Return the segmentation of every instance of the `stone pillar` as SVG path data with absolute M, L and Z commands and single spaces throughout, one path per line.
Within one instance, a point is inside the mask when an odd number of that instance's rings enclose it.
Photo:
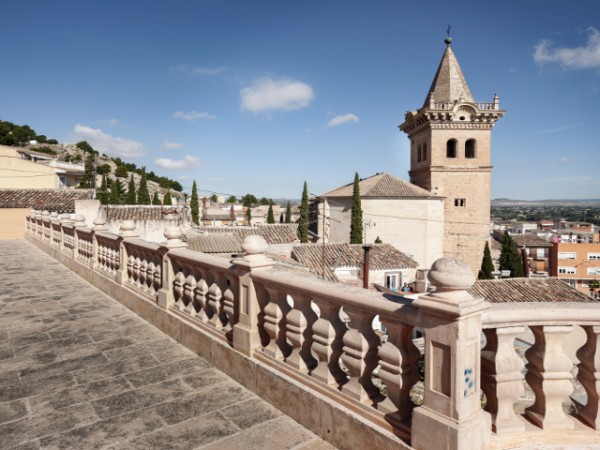
M 165 230 L 163 234 L 166 240 L 162 245 L 164 250 L 162 256 L 162 286 L 158 293 L 157 304 L 166 310 L 175 303 L 172 287 L 175 275 L 168 253 L 169 250 L 180 248 L 186 248 L 187 244 L 181 240 L 183 234 L 180 228 L 176 226 L 170 226 L 165 228 Z
M 489 447 L 491 435 L 491 416 L 481 408 L 480 371 L 482 314 L 486 304 L 482 298 L 475 298 L 465 291 L 473 285 L 475 278 L 468 264 L 457 258 L 441 258 L 434 263 L 428 276 L 430 283 L 437 288 L 435 292 L 418 298 L 414 303 L 422 312 L 425 335 L 425 379 L 423 404 L 413 411 L 411 444 L 415 449 L 480 450 Z
M 135 238 L 139 237 L 139 233 L 135 232 L 136 225 L 133 220 L 124 220 L 120 225 L 119 236 L 122 238 L 120 242 L 119 257 L 120 258 L 119 269 L 116 275 L 116 282 L 120 284 L 124 284 L 127 278 L 127 262 L 128 257 L 126 248 L 124 244 L 124 239 L 131 238 Z
M 255 288 L 251 275 L 252 271 L 273 267 L 273 261 L 264 254 L 269 245 L 262 236 L 255 235 L 247 236 L 241 246 L 246 255 L 232 260 L 239 273 L 239 289 L 238 300 L 239 320 L 233 327 L 233 347 L 237 350 L 248 356 L 252 356 L 255 349 L 260 347 L 261 343 L 258 328 L 258 315 L 260 310 Z

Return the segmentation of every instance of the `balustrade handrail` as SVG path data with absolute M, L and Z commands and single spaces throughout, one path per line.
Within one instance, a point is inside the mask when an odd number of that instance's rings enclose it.
M 550 303 L 530 302 L 532 303 L 516 303 L 494 304 L 485 310 L 482 319 L 484 329 L 514 326 L 532 326 L 552 324 L 555 325 L 600 325 L 600 304 L 588 303 L 558 303 L 554 302 Z
M 160 244 L 146 241 L 138 238 L 124 238 L 124 244 L 135 248 L 135 247 L 154 252 L 158 251 L 162 247 Z
M 339 306 L 346 306 L 377 315 L 397 318 L 401 314 L 401 322 L 418 327 L 421 323 L 419 310 L 412 304 L 412 300 L 384 300 L 382 294 L 372 291 L 356 289 L 293 273 L 284 273 L 278 270 L 266 269 L 252 273 L 252 279 L 256 282 L 266 285 L 276 285 L 284 290 L 293 290 L 309 296 L 325 300 Z
M 209 267 L 222 270 L 231 270 L 233 267 L 229 260 L 221 257 L 185 249 L 173 249 L 169 251 L 168 255 L 171 259 L 176 261 L 179 260 L 192 265 L 197 264 L 201 266 Z

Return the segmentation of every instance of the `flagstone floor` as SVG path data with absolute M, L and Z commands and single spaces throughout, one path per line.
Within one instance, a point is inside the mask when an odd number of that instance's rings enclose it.
M 333 449 L 330 445 L 143 320 L 116 301 L 105 295 L 25 240 L 0 240 L 0 448 L 5 449 L 241 449 Z

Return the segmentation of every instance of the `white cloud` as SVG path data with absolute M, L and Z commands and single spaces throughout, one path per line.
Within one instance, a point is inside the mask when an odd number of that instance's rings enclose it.
M 140 142 L 124 138 L 112 136 L 105 133 L 100 129 L 89 127 L 85 125 L 76 124 L 72 133 L 71 138 L 74 142 L 85 140 L 97 150 L 108 155 L 123 157 L 137 157 L 142 155 L 146 150 L 143 144 Z
M 192 156 L 186 155 L 183 159 L 179 160 L 173 160 L 169 158 L 159 158 L 154 161 L 155 164 L 160 167 L 165 169 L 172 170 L 191 169 L 199 167 L 200 163 L 199 159 Z
M 163 145 L 163 149 L 166 150 L 172 150 L 177 149 L 183 147 L 183 144 L 178 143 L 167 140 L 165 140 Z
M 550 160 L 549 163 L 551 165 L 564 164 L 568 162 L 569 161 L 568 158 L 564 157 L 562 157 L 556 160 Z
M 225 67 L 208 67 L 192 66 L 185 64 L 180 64 L 169 67 L 169 72 L 174 75 L 199 76 L 215 76 L 220 74 L 225 71 Z
M 119 123 L 118 119 L 114 118 L 110 118 L 112 119 L 109 119 L 101 121 L 101 123 L 107 125 L 111 126 L 115 126 L 119 124 Z
M 241 109 L 257 113 L 273 111 L 288 111 L 306 108 L 314 97 L 313 89 L 307 84 L 299 81 L 288 79 L 280 79 L 276 80 L 268 77 L 263 77 L 256 80 L 253 85 L 244 88 L 240 90 L 241 104 Z
M 579 69 L 600 68 L 600 33 L 595 27 L 588 28 L 589 35 L 587 43 L 583 46 L 571 48 L 564 47 L 552 48 L 551 41 L 542 38 L 535 47 L 533 58 L 535 62 L 541 65 L 548 63 L 556 63 L 567 69 Z
M 196 121 L 202 119 L 215 119 L 217 116 L 204 112 L 200 112 L 193 110 L 188 112 L 178 111 L 173 113 L 173 117 L 176 118 L 185 120 L 190 121 Z
M 575 175 L 571 176 L 568 176 L 551 179 L 546 179 L 542 181 L 553 184 L 563 184 L 566 186 L 581 186 L 585 187 L 590 186 L 596 186 L 600 185 L 600 179 L 591 176 L 583 175 Z
M 352 122 L 357 123 L 359 122 L 359 118 L 357 115 L 349 113 L 349 114 L 335 116 L 330 120 L 329 121 L 326 126 L 328 127 L 332 127 L 340 125 L 346 123 L 350 123 Z

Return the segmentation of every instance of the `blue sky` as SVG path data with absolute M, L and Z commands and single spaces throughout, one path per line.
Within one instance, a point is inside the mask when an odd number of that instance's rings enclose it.
M 133 1 L 22 1 L 2 5 L 3 68 L 0 72 L 0 119 L 30 126 L 40 133 L 67 143 L 86 139 L 97 149 L 176 179 L 189 190 L 194 178 L 202 191 L 241 195 L 299 198 L 305 179 L 311 193 L 320 194 L 352 181 L 355 170 L 364 178 L 382 170 L 408 180 L 408 139 L 398 129 L 406 111 L 421 107 L 443 52 L 447 24 L 452 24 L 453 48 L 476 102 L 488 102 L 497 91 L 506 114 L 494 127 L 492 150 L 492 198 L 600 198 L 600 2 L 528 1 L 479 2 L 457 1 L 406 2 L 397 0 L 363 1 Z

